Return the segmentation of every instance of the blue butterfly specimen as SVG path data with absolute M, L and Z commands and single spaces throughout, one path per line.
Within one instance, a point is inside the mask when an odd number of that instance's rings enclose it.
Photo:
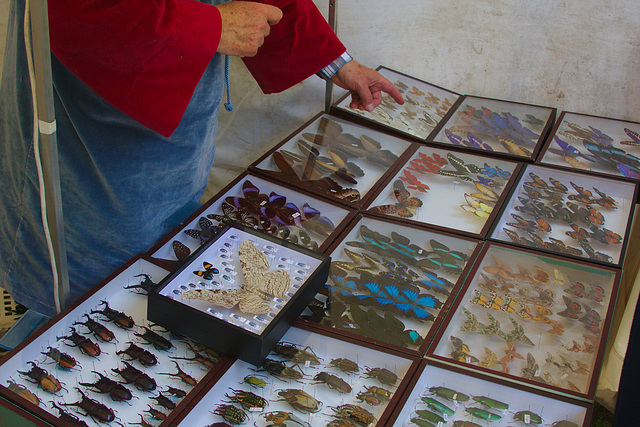
M 357 291 L 356 283 L 352 278 L 348 278 L 342 275 L 336 273 L 332 273 L 330 277 L 334 284 L 335 285 L 324 285 L 329 288 L 329 290 L 332 294 L 345 297 L 353 295 L 353 292 Z

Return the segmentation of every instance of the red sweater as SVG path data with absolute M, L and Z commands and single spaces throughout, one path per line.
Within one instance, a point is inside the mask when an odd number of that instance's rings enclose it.
M 61 62 L 81 80 L 112 105 L 139 122 L 165 136 L 169 136 L 178 125 L 200 78 L 216 51 L 221 36 L 221 18 L 217 8 L 194 0 L 48 0 L 51 44 L 52 51 Z M 283 19 L 274 27 L 255 57 L 243 59 L 246 65 L 265 93 L 280 92 L 300 82 L 318 71 L 341 55 L 345 49 L 311 0 L 251 0 L 276 6 L 283 10 Z

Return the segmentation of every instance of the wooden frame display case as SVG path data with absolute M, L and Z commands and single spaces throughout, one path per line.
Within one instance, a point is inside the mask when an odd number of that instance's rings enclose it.
M 248 169 L 255 173 L 264 175 L 293 186 L 300 187 L 349 205 L 358 206 L 363 202 L 389 169 L 393 169 L 404 152 L 411 146 L 411 142 L 325 114 L 320 113 L 251 165 Z
M 385 94 L 382 103 L 371 112 L 349 108 L 350 98 L 348 93 L 341 97 L 331 108 L 330 113 L 347 117 L 352 120 L 409 137 L 424 142 L 430 134 L 460 98 L 460 94 L 454 92 L 385 67 L 380 65 L 378 71 L 395 85 L 402 94 L 405 101 L 404 105 L 397 104 L 393 98 Z
M 294 425 L 302 427 L 320 426 L 339 419 L 338 415 L 343 415 L 342 419 L 358 425 L 384 426 L 404 388 L 418 365 L 418 361 L 390 352 L 385 352 L 295 327 L 290 329 L 260 370 L 256 371 L 253 367 L 242 361 L 235 362 L 211 388 L 200 395 L 201 399 L 181 414 L 178 426 L 211 425 L 216 422 L 239 423 L 261 427 L 277 425 Z
M 416 356 L 423 355 L 452 303 L 480 248 L 479 241 L 444 233 L 413 228 L 395 221 L 364 216 L 353 222 L 343 235 L 331 248 L 331 269 L 330 279 L 323 290 L 301 318 L 323 329 L 329 329 L 352 338 L 371 342 Z
M 527 165 L 508 202 L 504 206 L 499 219 L 495 222 L 490 235 L 492 239 L 581 259 L 609 265 L 621 266 L 630 233 L 637 194 L 637 185 L 633 183 L 596 176 L 590 176 L 564 170 L 534 165 Z
M 230 226 L 221 231 L 193 254 L 178 270 L 167 276 L 149 296 L 148 318 L 172 331 L 182 334 L 226 354 L 259 366 L 289 327 L 327 280 L 329 268 L 329 258 L 246 227 Z
M 640 180 L 640 123 L 564 111 L 560 117 L 545 144 L 538 159 L 539 163 L 599 174 L 607 176 L 636 181 Z
M 568 427 L 588 427 L 591 421 L 593 409 L 592 405 L 539 391 L 526 391 L 516 385 L 507 383 L 498 379 L 467 372 L 433 361 L 423 360 L 411 383 L 405 392 L 392 418 L 395 426 L 436 424 L 442 427 L 463 426 L 478 426 L 487 423 L 494 427 L 506 427 L 514 424 L 559 426 Z
M 621 275 L 620 270 L 489 242 L 483 249 L 459 296 L 427 354 L 438 360 L 481 371 L 513 381 L 589 400 L 593 399 L 605 348 L 607 335 Z
M 556 113 L 556 108 L 533 105 L 503 100 L 465 95 L 453 113 L 447 117 L 446 122 L 442 122 L 429 138 L 427 142 L 458 146 L 469 150 L 489 152 L 493 154 L 523 160 L 534 161 L 555 119 Z
M 46 422 L 41 425 L 67 426 L 67 421 L 75 418 L 90 425 L 100 422 L 131 424 L 164 420 L 162 425 L 171 425 L 171 421 L 191 397 L 229 361 L 228 357 L 218 353 L 212 355 L 195 342 L 174 338 L 166 331 L 146 321 L 147 302 L 146 289 L 150 289 L 168 274 L 166 270 L 140 257 L 136 257 L 78 301 L 54 318 L 0 360 L 0 395 Z
M 516 162 L 446 149 L 423 146 L 419 146 L 413 154 L 377 192 L 374 199 L 367 207 L 367 212 L 375 215 L 399 217 L 415 225 L 427 225 L 434 228 L 463 234 L 475 238 L 484 238 L 489 231 L 491 225 L 507 196 L 509 190 L 516 180 L 521 164 Z
M 215 232 L 231 222 L 237 223 L 282 238 L 287 241 L 321 253 L 325 251 L 331 243 L 333 236 L 337 236 L 355 214 L 355 210 L 324 200 L 302 190 L 297 190 L 247 173 L 243 173 L 211 199 L 173 231 L 148 251 L 149 256 L 165 264 L 172 269 L 176 268 L 194 251 L 214 236 Z

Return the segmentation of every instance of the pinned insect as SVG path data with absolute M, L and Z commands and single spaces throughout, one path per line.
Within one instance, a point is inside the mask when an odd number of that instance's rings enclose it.
M 107 301 L 102 300 L 100 303 L 105 307 L 101 310 L 93 310 L 89 312 L 92 314 L 101 314 L 107 319 L 111 321 L 118 327 L 124 329 L 131 329 L 135 325 L 135 321 L 131 316 L 127 315 L 123 312 L 110 308 L 110 307 Z
M 174 347 L 172 343 L 168 340 L 154 331 L 144 326 L 142 328 L 146 331 L 142 334 L 135 333 L 134 331 L 134 335 L 143 339 L 147 343 L 152 345 L 158 350 L 167 351 Z
M 423 201 L 416 197 L 412 197 L 409 191 L 404 186 L 403 182 L 400 180 L 396 180 L 393 184 L 393 194 L 397 202 L 395 203 L 375 206 L 370 208 L 368 212 L 379 214 L 392 215 L 396 215 L 402 218 L 410 218 L 417 214 L 417 209 L 423 206 Z
M 81 409 L 85 412 L 84 416 L 88 416 L 98 423 L 110 423 L 116 420 L 115 412 L 111 409 L 96 400 L 89 398 L 78 388 L 76 388 L 82 397 L 80 401 L 73 403 L 62 403 L 61 406 L 75 406 Z M 124 427 L 122 423 L 116 421 L 116 423 Z
M 209 369 L 213 368 L 216 364 L 217 360 L 211 358 L 205 355 L 201 352 L 196 349 L 187 342 L 186 343 L 190 350 L 194 353 L 194 357 L 190 358 L 178 357 L 169 357 L 170 359 L 175 360 L 182 360 L 191 361 L 199 363 L 204 367 Z
M 142 391 L 151 391 L 155 390 L 157 386 L 155 380 L 148 375 L 132 366 L 127 362 L 122 362 L 127 366 L 123 369 L 112 368 L 112 371 L 118 374 L 125 380 L 125 384 L 133 384 L 137 388 Z
M 86 313 L 83 315 L 87 318 L 87 322 L 74 322 L 73 325 L 82 325 L 86 327 L 92 332 L 97 339 L 103 342 L 110 342 L 115 340 L 115 334 L 105 326 L 94 320 Z
M 263 411 L 266 406 L 268 405 L 268 401 L 262 397 L 251 392 L 247 391 L 231 389 L 235 393 L 231 395 L 225 393 L 225 396 L 233 402 L 237 402 L 241 404 L 244 409 L 251 412 L 258 411 Z
M 475 363 L 480 362 L 478 358 L 470 354 L 470 349 L 468 345 L 463 342 L 460 338 L 451 335 L 450 339 L 454 349 L 451 353 L 451 357 L 455 360 L 462 362 L 469 363 Z
M 87 383 L 79 382 L 78 384 L 89 388 L 99 393 L 108 394 L 111 399 L 117 402 L 127 401 L 131 400 L 133 396 L 131 391 L 118 382 L 112 380 L 96 371 L 91 371 L 100 377 L 95 383 Z
M 77 366 L 80 366 L 77 361 L 73 357 L 66 353 L 64 353 L 57 349 L 50 347 L 49 346 L 47 352 L 40 352 L 43 354 L 53 359 L 59 368 L 67 371 L 72 369 Z
M 167 414 L 156 409 L 155 409 L 150 405 L 148 405 L 148 409 L 144 411 L 150 414 L 151 418 L 162 421 L 166 419 L 167 418 Z
M 365 385 L 365 390 L 360 392 L 355 397 L 362 402 L 372 405 L 379 405 L 389 400 L 392 396 L 392 392 L 383 388 L 375 386 L 367 387 Z
M 28 381 L 38 385 L 44 391 L 54 394 L 64 389 L 63 384 L 44 369 L 39 367 L 32 361 L 26 362 L 31 365 L 31 369 L 28 371 L 16 371 L 20 374 Z
M 473 400 L 489 408 L 501 410 L 508 410 L 509 404 L 490 398 L 486 396 L 473 396 Z
M 162 375 L 166 375 L 179 378 L 180 379 L 186 384 L 191 386 L 195 386 L 197 384 L 197 380 L 182 370 L 177 362 L 174 361 L 175 364 L 178 372 L 176 373 L 159 373 Z
M 448 417 L 449 416 L 454 415 L 455 411 L 437 400 L 430 397 L 421 397 L 422 402 L 426 403 L 430 409 Z
M 243 410 L 232 405 L 219 405 L 213 413 L 222 417 L 226 421 L 233 424 L 241 424 L 247 421 L 248 417 L 247 413 Z
M 398 378 L 397 374 L 391 371 L 386 368 L 370 368 L 366 367 L 365 377 L 370 378 L 376 378 L 381 384 L 393 386 L 397 382 Z
M 152 353 L 130 342 L 128 348 L 124 350 L 120 351 L 116 351 L 116 355 L 126 355 L 130 357 L 129 361 L 138 360 L 142 365 L 147 367 L 156 365 L 158 362 L 156 356 Z
M 204 263 L 203 261 L 203 266 L 204 270 L 201 270 L 193 271 L 194 274 L 199 276 L 203 278 L 205 280 L 213 280 L 214 276 L 214 275 L 219 274 L 219 270 L 213 266 L 210 262 L 205 261 Z
M 429 387 L 429 391 L 437 396 L 445 399 L 454 401 L 460 403 L 469 401 L 469 396 L 460 392 L 456 391 L 452 389 L 440 386 Z
M 357 363 L 346 358 L 338 358 L 330 360 L 329 366 L 335 367 L 348 374 L 355 373 L 359 372 L 359 367 Z
M 320 360 L 309 346 L 302 348 L 297 345 L 289 343 L 277 343 L 273 351 L 276 353 L 295 363 L 302 363 L 315 365 L 320 364 Z
M 271 412 L 262 414 L 268 422 L 273 423 L 268 425 L 268 427 L 294 427 L 298 426 L 303 427 L 311 427 L 311 425 L 301 419 L 290 412 L 279 411 L 277 412 Z
M 77 347 L 83 354 L 94 357 L 98 357 L 101 353 L 100 348 L 97 343 L 92 342 L 89 338 L 84 337 L 78 333 L 73 327 L 70 327 L 72 334 L 68 336 L 56 337 L 57 340 L 65 339 L 71 341 L 74 345 L 68 344 L 73 347 Z
M 364 426 L 368 426 L 374 424 L 377 420 L 372 413 L 361 407 L 356 405 L 350 404 L 346 404 L 330 408 L 335 412 L 334 416 L 340 418 L 346 419 L 354 422 L 360 425 Z
M 166 396 L 159 392 L 158 396 L 151 396 L 150 398 L 154 400 L 161 406 L 166 409 L 171 410 L 175 409 L 176 405 L 170 398 Z
M 304 412 L 310 412 L 314 413 L 320 411 L 322 403 L 315 399 L 315 398 L 304 391 L 299 389 L 287 389 L 278 391 L 278 395 L 283 398 L 276 401 L 285 401 L 295 409 Z
M 270 374 L 280 379 L 290 379 L 299 382 L 305 375 L 301 368 L 296 364 L 290 367 L 285 364 L 284 362 L 266 358 L 262 365 L 261 369 L 265 370 Z
M 502 416 L 486 410 L 481 408 L 471 407 L 464 410 L 473 416 L 484 420 L 491 421 L 497 421 L 503 418 Z
M 312 379 L 318 383 L 322 383 L 326 384 L 329 388 L 337 391 L 343 394 L 350 393 L 352 390 L 351 386 L 345 381 L 337 376 L 323 371 L 316 375 L 316 376 Z
M 514 414 L 513 419 L 522 422 L 526 424 L 542 424 L 543 421 L 541 416 L 533 412 L 528 410 L 519 411 Z
M 144 294 L 142 295 L 147 295 L 157 289 L 158 285 L 157 283 L 153 282 L 150 275 L 143 273 L 135 276 L 133 277 L 143 277 L 139 284 L 135 285 L 131 285 L 123 287 L 123 289 L 135 289 L 134 293 Z M 176 240 L 174 243 L 178 243 Z M 139 289 L 142 292 L 138 292 Z
M 6 381 L 9 385 L 7 389 L 26 400 L 38 406 L 40 403 L 40 399 L 23 385 L 17 383 L 11 379 Z
M 263 388 L 267 385 L 266 381 L 260 378 L 255 376 L 248 375 L 244 377 L 243 382 L 254 388 Z
M 58 411 L 58 415 L 57 419 L 66 425 L 73 427 L 90 427 L 86 423 L 75 415 L 71 413 L 66 411 L 62 407 L 57 406 L 55 402 L 51 401 L 52 408 L 56 409 Z

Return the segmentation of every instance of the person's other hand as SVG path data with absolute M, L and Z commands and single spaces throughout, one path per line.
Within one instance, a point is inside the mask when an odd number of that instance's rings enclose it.
M 251 57 L 256 55 L 259 47 L 264 43 L 264 39 L 270 32 L 270 26 L 278 23 L 282 17 L 282 11 L 274 6 L 242 1 L 233 1 L 217 5 L 222 18 L 222 33 L 217 52 L 228 55 L 244 57 Z
M 339 69 L 338 71 L 331 79 L 333 83 L 340 87 L 350 91 L 352 98 L 350 106 L 352 108 L 371 111 L 381 103 L 382 99 L 382 92 L 389 93 L 399 105 L 404 103 L 402 96 L 396 87 L 387 79 L 375 70 L 366 67 L 352 60 Z

